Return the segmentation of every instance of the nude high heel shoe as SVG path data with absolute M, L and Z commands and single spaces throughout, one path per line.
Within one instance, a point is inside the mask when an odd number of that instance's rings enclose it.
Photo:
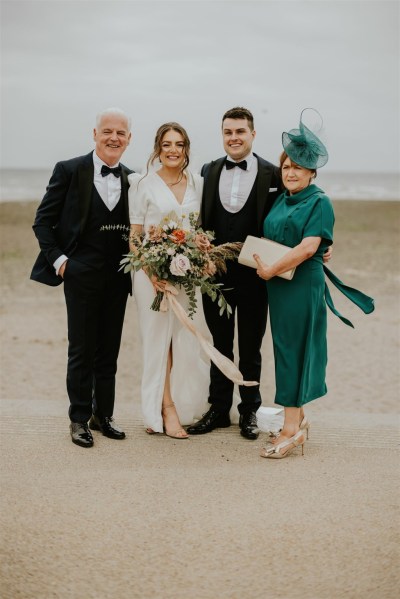
M 168 431 L 164 424 L 164 429 L 165 435 L 171 438 L 178 439 L 187 439 L 190 437 L 189 436 L 185 430 L 181 427 L 175 431 Z M 162 412 L 164 416 L 166 410 L 174 408 L 175 412 L 176 412 L 175 404 L 171 402 L 171 404 L 164 406 L 163 405 Z
M 277 459 L 281 459 L 286 457 L 290 455 L 296 448 L 296 447 L 301 446 L 302 451 L 302 455 L 304 455 L 304 451 L 305 435 L 304 430 L 300 429 L 295 435 L 283 442 L 275 445 L 270 445 L 262 449 L 260 453 L 261 457 Z M 285 452 L 281 453 L 280 449 L 285 449 L 286 447 L 290 447 Z M 289 446 L 293 445 L 293 447 Z
M 310 422 L 307 418 L 308 417 L 304 416 L 299 426 L 300 428 L 300 430 L 302 430 L 306 432 L 306 438 L 308 441 L 309 437 L 309 431 L 311 423 Z

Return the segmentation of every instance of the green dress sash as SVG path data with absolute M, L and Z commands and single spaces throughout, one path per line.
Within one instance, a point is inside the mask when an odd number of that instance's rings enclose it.
M 356 305 L 366 314 L 372 313 L 375 307 L 374 303 L 374 299 L 360 291 L 345 284 L 331 271 L 323 264 L 323 267 L 325 274 L 335 287 L 345 295 L 350 301 Z M 335 307 L 327 284 L 325 282 L 325 299 L 328 306 L 332 312 L 342 320 L 345 324 L 354 328 L 354 326 L 351 321 L 342 315 L 340 313 Z

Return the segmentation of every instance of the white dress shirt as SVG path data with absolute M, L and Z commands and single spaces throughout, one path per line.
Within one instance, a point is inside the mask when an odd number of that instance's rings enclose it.
M 97 155 L 95 151 L 93 152 L 94 175 L 93 182 L 102 200 L 111 212 L 118 202 L 121 194 L 121 177 L 116 177 L 111 173 L 104 177 L 101 174 L 101 169 L 103 165 L 107 166 Z M 69 257 L 62 255 L 53 263 L 57 276 L 61 266 Z M 120 164 L 118 162 L 110 167 L 115 168 Z
M 101 169 L 103 165 L 109 166 L 98 157 L 95 151 L 93 152 L 94 174 L 94 184 L 101 198 L 111 212 L 118 202 L 121 194 L 121 177 L 117 177 L 111 173 L 103 177 L 101 174 Z M 119 162 L 116 163 L 109 168 L 114 168 L 118 166 Z
M 242 209 L 249 196 L 257 175 L 258 169 L 258 162 L 256 157 L 251 153 L 242 159 L 247 161 L 247 166 L 246 170 L 236 167 L 227 170 L 226 165 L 222 168 L 219 184 L 219 192 L 221 203 L 226 210 L 231 213 L 237 213 Z M 228 155 L 226 160 L 233 161 Z

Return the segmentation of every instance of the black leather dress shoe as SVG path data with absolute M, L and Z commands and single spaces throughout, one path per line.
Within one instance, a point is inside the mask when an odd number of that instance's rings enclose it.
M 231 425 L 230 419 L 228 414 L 222 414 L 216 411 L 212 408 L 210 408 L 197 423 L 189 426 L 186 430 L 190 435 L 203 434 L 213 431 L 216 428 L 225 428 Z
M 101 419 L 96 415 L 92 415 L 89 422 L 89 426 L 92 430 L 96 430 L 100 431 L 105 436 L 109 438 L 116 439 L 125 439 L 125 433 L 115 425 L 114 421 L 112 417 L 105 417 Z
M 70 431 L 72 442 L 82 447 L 93 447 L 93 438 L 91 433 L 88 427 L 87 423 L 70 422 Z
M 259 429 L 257 423 L 256 412 L 250 412 L 246 414 L 240 415 L 239 421 L 239 425 L 241 433 L 240 434 L 244 437 L 250 440 L 254 440 L 258 438 L 259 434 Z

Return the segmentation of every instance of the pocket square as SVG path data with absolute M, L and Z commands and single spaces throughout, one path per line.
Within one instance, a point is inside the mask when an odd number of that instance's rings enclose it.
M 269 192 L 275 192 L 279 189 L 277 187 L 271 188 L 273 187 L 269 188 Z

